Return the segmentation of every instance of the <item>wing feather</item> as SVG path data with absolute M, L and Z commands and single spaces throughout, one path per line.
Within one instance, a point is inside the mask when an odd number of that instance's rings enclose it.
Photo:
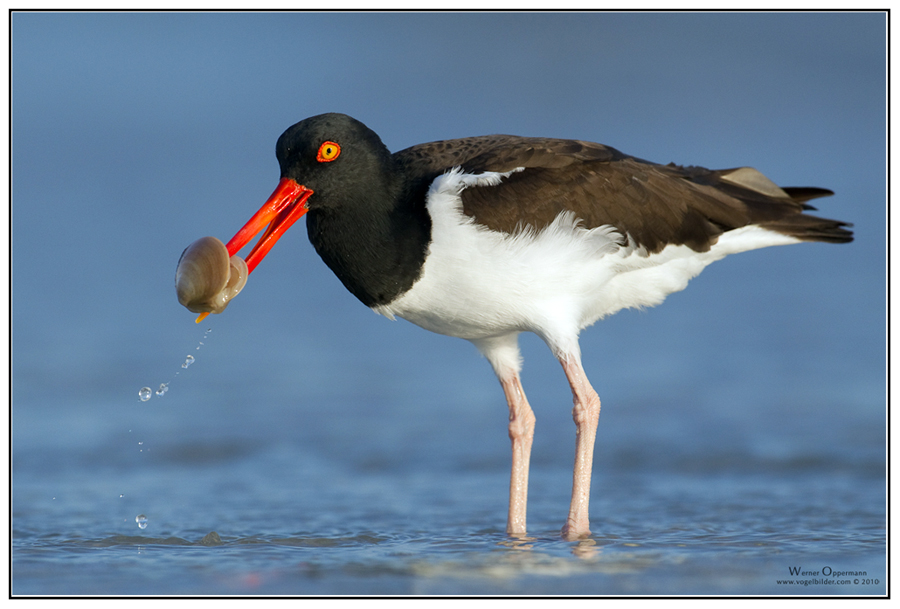
M 852 233 L 844 228 L 849 224 L 803 214 L 808 199 L 833 194 L 823 188 L 779 188 L 761 173 L 750 167 L 722 170 L 656 164 L 624 154 L 611 147 L 584 141 L 495 135 L 437 142 L 412 147 L 393 155 L 401 169 L 415 167 L 424 186 L 440 174 L 458 166 L 471 173 L 495 172 L 504 173 L 521 167 L 497 185 L 467 188 L 461 194 L 464 212 L 488 228 L 512 234 L 527 226 L 539 230 L 549 225 L 562 212 L 571 210 L 587 229 L 610 225 L 650 252 L 658 252 L 669 244 L 684 244 L 697 251 L 707 251 L 723 232 L 754 224 L 802 239 L 844 242 L 852 240 Z

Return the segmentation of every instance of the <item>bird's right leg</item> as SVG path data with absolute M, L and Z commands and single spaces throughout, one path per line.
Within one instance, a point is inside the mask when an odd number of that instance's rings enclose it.
M 507 525 L 507 533 L 511 535 L 524 535 L 526 531 L 526 517 L 530 456 L 536 419 L 522 388 L 519 376 L 521 361 L 517 343 L 517 333 L 509 335 L 472 341 L 490 362 L 503 388 L 509 411 L 509 424 L 508 428 L 512 451 L 509 507 Z
M 511 535 L 524 535 L 526 531 L 526 517 L 530 456 L 536 419 L 523 391 L 518 373 L 509 378 L 500 378 L 509 409 L 509 435 L 512 447 L 512 462 L 510 484 L 510 497 L 507 526 L 507 533 Z

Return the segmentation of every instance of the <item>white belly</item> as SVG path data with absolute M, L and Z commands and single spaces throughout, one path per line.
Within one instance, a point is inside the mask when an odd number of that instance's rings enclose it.
M 579 226 L 576 217 L 567 211 L 539 233 L 529 229 L 513 235 L 495 232 L 477 224 L 463 213 L 459 192 L 464 188 L 496 183 L 504 174 L 465 175 L 455 170 L 436 179 L 429 192 L 427 207 L 432 220 L 432 239 L 422 273 L 412 288 L 390 304 L 373 308 L 387 317 L 401 317 L 431 331 L 473 340 L 501 336 L 520 331 L 533 331 L 546 340 L 576 336 L 581 329 L 622 308 L 652 306 L 661 303 L 668 294 L 681 290 L 708 264 L 729 254 L 763 247 L 799 242 L 794 238 L 751 225 L 723 234 L 709 252 L 699 253 L 686 246 L 669 245 L 659 253 L 650 255 L 638 248 L 621 246 L 625 241 L 612 225 L 587 230 Z

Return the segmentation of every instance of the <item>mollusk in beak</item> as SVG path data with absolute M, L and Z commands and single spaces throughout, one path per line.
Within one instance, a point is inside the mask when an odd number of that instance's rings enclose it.
M 289 178 L 282 178 L 275 190 L 264 204 L 226 245 L 214 237 L 205 237 L 191 244 L 182 255 L 176 271 L 176 286 L 179 302 L 191 311 L 201 313 L 195 322 L 200 323 L 209 313 L 221 313 L 230 300 L 239 293 L 245 284 L 248 276 L 266 255 L 286 230 L 308 211 L 305 203 L 314 192 Z M 237 256 L 238 252 L 261 231 L 263 234 L 247 256 L 246 261 Z
M 177 265 L 175 283 L 179 303 L 191 311 L 202 314 L 197 321 L 201 321 L 208 313 L 221 313 L 233 297 L 241 291 L 246 283 L 249 272 L 244 259 L 236 255 L 229 257 L 227 247 L 216 237 L 203 237 L 187 247 L 182 254 Z

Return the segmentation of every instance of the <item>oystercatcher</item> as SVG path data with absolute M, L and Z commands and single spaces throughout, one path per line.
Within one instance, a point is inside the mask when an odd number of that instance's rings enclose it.
M 578 338 L 581 330 L 623 308 L 659 305 L 667 295 L 680 290 L 707 265 L 727 255 L 763 247 L 810 241 L 841 243 L 853 240 L 847 223 L 806 215 L 808 200 L 834 193 L 820 188 L 780 188 L 754 168 L 720 170 L 655 164 L 599 144 L 583 141 L 500 135 L 473 137 L 422 144 L 391 154 L 374 131 L 349 116 L 331 113 L 308 118 L 285 130 L 275 146 L 282 177 L 272 196 L 228 244 L 228 255 L 234 255 L 260 231 L 267 229 L 246 260 L 251 272 L 289 226 L 306 213 L 308 237 L 321 257 L 354 296 L 375 311 L 389 318 L 401 317 L 430 331 L 470 340 L 490 362 L 502 386 L 508 404 L 512 462 L 507 533 L 525 535 L 528 474 L 535 417 L 520 383 L 519 332 L 531 331 L 543 339 L 560 362 L 573 392 L 577 436 L 571 505 L 561 536 L 570 540 L 589 535 L 588 508 L 593 451 L 601 403 L 582 367 Z

